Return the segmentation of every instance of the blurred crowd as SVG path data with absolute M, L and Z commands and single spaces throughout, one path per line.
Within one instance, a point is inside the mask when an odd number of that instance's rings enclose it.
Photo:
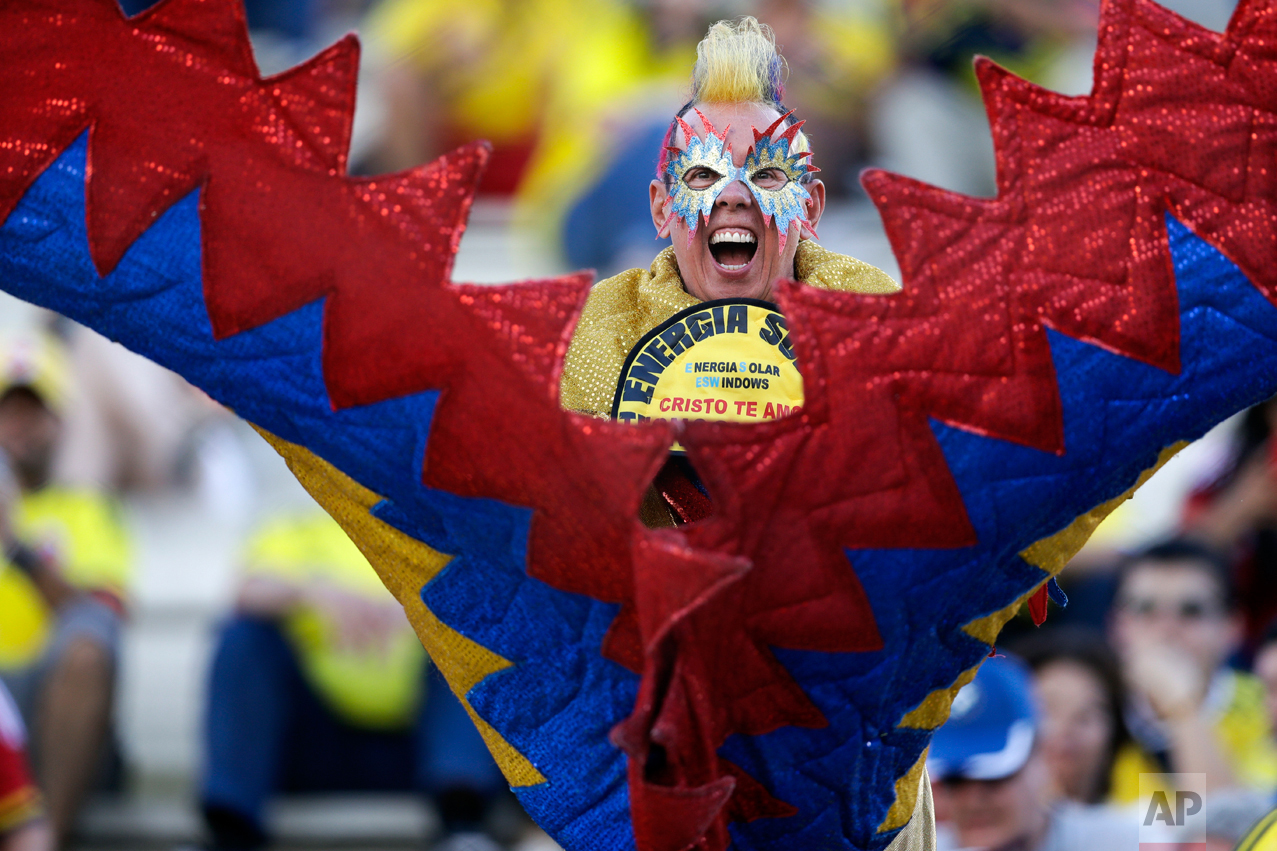
M 149 493 L 201 492 L 188 506 L 212 521 L 246 496 L 224 482 L 226 468 L 248 463 L 236 454 L 231 415 L 172 375 L 94 334 L 54 317 L 39 317 L 25 329 L 9 331 L 0 342 L 0 540 L 6 561 L 0 572 L 0 850 L 42 851 L 71 846 L 79 809 L 92 792 L 120 790 L 126 772 L 113 721 L 137 553 L 121 504 Z M 507 786 L 465 709 L 430 665 L 403 611 L 343 531 L 320 509 L 277 511 L 248 499 L 248 509 L 266 509 L 245 526 L 231 602 L 217 622 L 202 701 L 201 761 L 195 786 L 206 831 L 214 849 L 264 848 L 271 840 L 266 811 L 272 797 L 289 792 L 403 792 L 432 799 L 446 839 L 440 846 L 482 851 L 499 848 L 485 833 L 497 810 L 511 808 Z
M 771 26 L 790 69 L 784 102 L 802 119 L 833 203 L 863 199 L 857 177 L 864 166 L 880 165 L 969 194 L 993 194 L 995 186 L 990 138 L 971 63 L 974 54 L 987 55 L 1034 81 L 1071 94 L 1089 90 L 1099 0 L 247 0 L 248 17 L 262 70 L 274 73 L 313 54 L 349 29 L 359 32 L 364 56 L 350 162 L 357 173 L 382 173 L 411 168 L 474 139 L 487 139 L 494 147 L 480 193 L 503 204 L 527 248 L 563 269 L 594 268 L 601 277 L 649 263 L 655 248 L 646 198 L 670 116 L 684 103 L 696 44 L 714 20 L 750 14 Z M 1168 0 L 1168 5 L 1217 30 L 1225 26 L 1235 0 Z M 128 11 L 138 12 L 155 0 L 121 0 Z
M 217 628 L 205 697 L 197 800 L 214 848 L 259 848 L 271 840 L 266 804 L 280 793 L 322 790 L 398 790 L 428 795 L 441 816 L 445 846 L 485 851 L 517 836 L 491 827 L 509 792 L 462 706 L 430 668 L 404 614 L 340 530 L 319 511 L 277 513 L 255 503 L 230 415 L 174 376 L 63 320 L 38 315 L 6 324 L 0 351 L 0 725 L 0 851 L 45 851 L 71 843 L 78 810 L 94 789 L 120 787 L 129 770 L 113 735 L 123 632 L 127 631 L 137 548 L 119 505 L 140 495 L 198 491 L 209 514 L 251 514 L 251 529 L 240 543 L 235 593 Z M 276 73 L 354 28 L 365 49 L 351 162 L 363 174 L 408 169 L 478 137 L 494 145 L 480 194 L 563 268 L 593 267 L 603 275 L 649 263 L 657 251 L 646 196 L 670 117 L 683 104 L 696 43 L 713 20 L 750 13 L 772 26 L 791 70 L 785 102 L 803 119 L 833 204 L 863 203 L 856 178 L 862 167 L 879 164 L 964 193 L 993 194 L 995 165 L 970 59 L 983 53 L 1038 83 L 1075 94 L 1089 89 L 1098 0 L 247 0 L 249 21 L 262 70 Z M 1018 618 L 976 680 L 957 693 L 950 723 L 937 735 L 929 760 L 943 847 L 1065 851 L 1136 847 L 1141 778 L 1198 777 L 1213 848 L 1231 848 L 1249 824 L 1272 808 L 1277 787 L 1277 406 L 1269 403 L 1238 418 L 1228 459 L 1203 479 L 1164 538 L 1119 552 L 1093 548 L 1060 578 L 1073 602 L 1038 629 Z M 1225 27 L 1232 0 L 1176 0 L 1166 4 L 1213 28 Z M 147 0 L 124 0 L 127 12 L 141 12 Z
M 928 759 L 942 848 L 1132 850 L 1160 838 L 1140 828 L 1172 827 L 1171 819 L 1148 818 L 1156 793 L 1193 795 L 1200 813 L 1206 849 L 1231 850 L 1277 803 L 1277 744 L 1273 736 L 1277 714 L 1277 624 L 1248 635 L 1245 612 L 1256 598 L 1243 582 L 1255 539 L 1270 531 L 1277 515 L 1268 515 L 1227 546 L 1214 544 L 1190 518 L 1180 534 L 1071 576 L 1066 567 L 1061 584 L 1076 591 L 1070 606 L 1052 613 L 1047 627 L 1013 622 L 971 684 L 957 692 L 949 721 L 935 736 Z M 1179 848 L 1174 834 L 1159 840 Z

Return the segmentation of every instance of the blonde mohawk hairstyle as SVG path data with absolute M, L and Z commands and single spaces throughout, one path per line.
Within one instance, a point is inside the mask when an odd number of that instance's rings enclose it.
M 697 103 L 731 103 L 750 102 L 774 105 L 782 102 L 784 91 L 783 80 L 787 67 L 777 51 L 772 30 L 751 16 L 745 16 L 737 22 L 721 21 L 713 24 L 697 48 L 697 60 L 693 71 L 692 100 Z
M 783 105 L 784 79 L 788 69 L 784 60 L 777 51 L 773 30 L 752 16 L 745 16 L 736 21 L 720 21 L 712 25 L 697 47 L 697 59 L 693 71 L 691 99 L 676 114 L 681 118 L 698 103 L 758 103 L 773 107 L 783 114 L 788 111 Z M 669 156 L 668 147 L 674 138 L 678 122 L 675 118 L 667 131 L 657 165 L 657 178 L 669 184 L 669 176 L 665 171 Z M 810 150 L 809 140 L 800 129 L 789 146 L 791 154 Z M 805 176 L 801 182 L 807 183 L 811 178 Z M 791 125 L 795 121 L 792 117 L 785 125 Z

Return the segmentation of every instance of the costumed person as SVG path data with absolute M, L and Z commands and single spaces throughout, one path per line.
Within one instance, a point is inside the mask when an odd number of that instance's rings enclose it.
M 214 652 L 205 718 L 205 764 L 201 786 L 202 810 L 217 849 L 263 848 L 269 837 L 264 812 L 271 796 L 285 792 L 346 791 L 406 791 L 433 795 L 448 837 L 440 847 L 482 851 L 496 846 L 481 834 L 486 814 L 505 787 L 498 769 L 464 711 L 439 676 L 431 676 L 426 657 L 400 606 L 385 590 L 355 545 L 326 514 L 282 517 L 266 524 L 249 543 L 234 615 L 220 631 Z
M 672 239 L 647 269 L 634 269 L 595 284 L 580 318 L 564 363 L 560 400 L 565 408 L 585 414 L 635 420 L 666 416 L 724 420 L 776 419 L 780 397 L 799 404 L 785 406 L 796 415 L 801 406 L 801 378 L 789 396 L 750 393 L 740 382 L 763 383 L 749 374 L 768 373 L 764 387 L 780 390 L 782 373 L 797 377 L 782 318 L 772 313 L 775 346 L 758 348 L 710 347 L 715 341 L 731 339 L 731 313 L 769 299 L 780 280 L 795 280 L 822 290 L 888 295 L 901 289 L 886 273 L 861 261 L 828 251 L 813 241 L 826 198 L 802 123 L 783 103 L 785 67 L 770 29 L 748 15 L 735 22 L 716 22 L 698 46 L 690 99 L 669 123 L 649 191 L 650 214 L 658 238 Z M 641 518 L 648 527 L 667 527 L 704 519 L 713 511 L 707 492 L 690 463 L 676 455 L 668 461 L 643 499 Z M 889 847 L 893 849 L 925 849 L 935 842 L 929 783 L 922 773 L 914 816 Z M 660 374 L 693 378 L 694 384 L 661 384 Z M 642 369 L 653 345 L 659 370 Z M 638 401 L 644 413 L 620 410 L 627 401 Z M 695 387 L 695 400 L 678 393 Z
M 670 410 L 669 416 L 745 421 L 778 405 L 765 394 L 757 401 L 727 391 L 727 384 L 739 374 L 706 370 L 693 353 L 693 341 L 728 335 L 716 330 L 713 312 L 697 327 L 698 308 L 707 302 L 723 310 L 769 299 L 779 281 L 791 279 L 819 289 L 870 294 L 898 293 L 900 286 L 883 271 L 856 259 L 828 251 L 813 241 L 826 196 L 801 123 L 783 103 L 784 61 L 778 53 L 770 30 L 749 15 L 736 22 L 719 21 L 698 46 L 690 99 L 671 120 L 649 191 L 650 212 L 658 238 L 671 237 L 672 244 L 660 252 L 649 269 L 634 269 L 594 285 L 565 358 L 560 400 L 566 409 L 599 416 L 616 414 L 628 387 L 639 387 L 648 415 L 660 417 L 666 400 L 657 384 L 642 390 L 646 372 L 633 379 L 625 370 L 642 361 L 653 331 L 665 329 L 673 318 L 691 314 L 662 349 L 668 355 L 682 355 L 674 377 L 697 376 L 696 388 L 714 386 L 719 393 L 699 393 L 695 411 L 691 402 Z M 703 520 L 713 509 L 695 471 L 683 458 L 671 457 L 644 498 L 641 517 L 652 528 Z M 914 816 L 890 848 L 929 848 L 935 843 L 928 781 L 923 773 Z M 793 371 L 792 358 L 779 353 L 786 339 L 782 333 L 771 370 Z M 716 364 L 736 360 L 731 348 L 708 351 L 702 356 Z M 741 368 L 758 354 L 740 348 Z M 722 402 L 726 415 L 708 410 L 714 402 Z M 730 313 L 718 321 L 730 331 Z
M 0 348 L 0 462 L 5 479 L 0 487 L 0 537 L 8 566 L 0 574 L 0 677 L 10 688 L 32 732 L 34 768 L 46 802 L 50 825 L 59 847 L 66 843 L 80 806 L 103 761 L 109 741 L 124 596 L 131 565 L 130 543 L 113 502 L 97 491 L 63 487 L 49 479 L 61 428 L 61 413 L 72 387 L 62 350 L 53 338 L 37 336 L 8 340 Z
M 736 23 L 717 22 L 698 46 L 691 98 L 670 122 L 649 189 L 650 214 L 658 237 L 673 239 L 647 269 L 634 269 L 595 284 L 578 323 L 564 365 L 560 399 L 566 409 L 596 416 L 613 416 L 623 372 L 650 332 L 700 304 L 724 299 L 767 300 L 780 280 L 792 279 L 822 290 L 888 295 L 901 289 L 886 273 L 864 262 L 826 250 L 812 240 L 825 204 L 825 186 L 815 175 L 811 148 L 798 120 L 783 104 L 784 61 L 778 53 L 770 30 L 749 16 Z M 651 526 L 667 526 L 690 519 L 676 503 L 674 478 L 692 482 L 677 459 L 661 473 L 668 486 L 651 491 L 645 499 L 643 518 Z M 733 397 L 728 392 L 726 414 L 678 409 L 668 411 L 705 419 L 741 419 Z M 691 349 L 692 337 L 686 335 L 661 349 L 675 355 Z M 683 375 L 708 373 L 689 362 Z M 715 374 L 714 388 L 723 388 L 725 374 Z M 787 371 L 794 369 L 782 355 L 776 360 Z M 659 398 L 645 401 L 645 407 L 662 406 Z M 695 487 L 686 496 L 699 503 Z
M 978 62 L 999 164 L 998 198 L 968 198 L 877 171 L 863 177 L 900 262 L 903 287 L 801 240 L 819 222 L 821 195 L 780 98 L 769 45 L 751 27 L 716 29 L 694 110 L 677 119 L 649 206 L 676 246 L 653 270 L 628 273 L 590 293 L 587 274 L 495 287 L 452 283 L 452 261 L 488 153 L 475 143 L 408 173 L 363 179 L 346 174 L 358 49 L 349 38 L 289 73 L 264 80 L 252 60 L 241 7 L 230 0 L 170 0 L 132 20 L 105 0 L 18 0 L 0 6 L 0 128 L 16 140 L 0 147 L 0 284 L 171 367 L 258 428 L 377 570 L 476 726 L 525 809 L 568 851 L 926 847 L 932 842 L 925 755 L 933 734 L 1023 602 L 1042 620 L 1055 577 L 1105 515 L 1180 447 L 1229 415 L 1277 393 L 1277 240 L 1272 239 L 1274 188 L 1257 156 L 1277 145 L 1271 107 L 1277 2 L 1248 0 L 1224 35 L 1198 29 L 1148 0 L 1109 0 L 1104 7 L 1091 96 L 1065 99 Z M 713 49 L 726 34 L 763 47 L 733 94 L 715 94 Z
M 31 776 L 26 753 L 26 734 L 20 713 L 4 685 L 0 681 L 0 851 L 49 851 L 53 848 L 51 831 L 43 816 L 41 797 Z

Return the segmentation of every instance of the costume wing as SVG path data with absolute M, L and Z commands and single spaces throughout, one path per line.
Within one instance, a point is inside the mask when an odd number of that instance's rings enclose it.
M 524 806 L 568 850 L 593 849 L 884 848 L 911 816 L 929 736 L 1019 603 L 1042 587 L 1142 475 L 1221 419 L 1277 392 L 1277 53 L 1277 0 L 1243 0 L 1226 35 L 1207 32 L 1144 0 L 1106 3 L 1092 96 L 1063 99 L 981 64 L 999 163 L 999 197 L 975 201 L 880 173 L 867 178 L 905 274 L 903 294 L 871 298 L 788 286 L 779 293 L 803 367 L 807 402 L 803 415 L 767 424 L 623 427 L 559 411 L 557 373 L 589 281 L 581 276 L 498 287 L 452 285 L 449 270 L 486 149 L 471 145 L 408 174 L 366 179 L 345 176 L 356 47 L 349 38 L 294 71 L 261 80 L 235 0 L 170 0 L 130 20 L 109 0 L 10 0 L 0 8 L 0 286 L 65 314 L 181 373 L 259 428 L 366 553 L 475 719 Z M 639 499 L 677 436 L 715 499 L 714 517 L 676 531 L 648 531 L 637 522 Z

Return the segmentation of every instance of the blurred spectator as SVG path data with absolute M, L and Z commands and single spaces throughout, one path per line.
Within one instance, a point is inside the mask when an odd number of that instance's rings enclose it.
M 668 240 L 656 240 L 646 202 L 671 116 L 686 100 L 687 69 L 695 62 L 696 45 L 712 21 L 728 13 L 716 0 L 645 0 L 631 4 L 643 37 L 644 67 L 629 81 L 620 81 L 606 101 L 599 102 L 589 123 L 591 133 L 575 133 L 579 168 L 555 172 L 553 159 L 537 163 L 518 198 L 519 223 L 556 248 L 569 267 L 594 269 L 600 279 L 634 266 L 647 266 L 653 253 L 668 245 Z M 550 147 L 563 147 L 568 140 L 561 140 Z
M 459 4 L 444 0 L 385 0 L 374 8 L 362 30 L 370 52 L 378 56 L 377 70 L 387 111 L 379 148 L 363 168 L 374 171 L 395 171 L 421 164 L 457 146 L 480 138 L 492 142 L 493 152 L 480 191 L 504 196 L 513 193 L 547 130 L 566 150 L 549 153 L 557 180 L 573 180 L 584 163 L 570 154 L 591 130 L 591 124 L 553 125 L 546 119 L 552 111 L 560 119 L 589 117 L 599 104 L 642 77 L 647 58 L 645 33 L 635 15 L 621 0 L 480 0 Z
M 1021 849 L 1025 851 L 1128 851 L 1137 845 L 1138 820 L 1097 807 L 1085 807 L 1069 802 L 1051 803 L 1051 773 L 1038 736 L 1038 714 L 1033 699 L 1030 673 L 1019 660 L 1008 657 L 985 659 L 973 682 L 962 688 L 954 698 L 949 721 L 936 732 L 929 750 L 928 769 L 934 782 L 938 782 L 950 821 L 944 835 L 952 837 L 953 847 L 967 849 Z
M 43 821 L 40 796 L 31 777 L 26 756 L 25 732 L 21 717 L 6 688 L 0 682 L 0 851 L 47 851 L 52 848 L 52 837 L 47 823 Z
M 1113 765 L 1119 750 L 1129 739 L 1122 716 L 1124 690 L 1117 661 L 1101 634 L 1081 628 L 1046 627 L 1011 646 L 1033 671 L 1035 694 L 1042 713 L 1039 744 L 1050 771 L 1054 796 L 1086 804 L 1102 803 L 1108 796 Z
M 1277 731 L 1277 621 L 1274 621 L 1265 632 L 1256 653 L 1253 670 L 1263 686 L 1265 695 L 1265 706 L 1271 728 Z
M 1125 717 L 1134 742 L 1119 754 L 1112 793 L 1117 801 L 1136 801 L 1140 772 L 1205 773 L 1209 790 L 1238 785 L 1266 789 L 1277 785 L 1277 758 L 1264 705 L 1262 686 L 1254 677 L 1224 666 L 1241 639 L 1241 623 L 1227 566 L 1212 550 L 1191 541 L 1172 540 L 1134 555 L 1121 569 L 1110 634 L 1122 665 L 1129 696 Z
M 263 810 L 270 797 L 283 791 L 417 790 L 433 794 L 448 832 L 464 837 L 474 851 L 492 847 L 477 831 L 506 784 L 467 714 L 440 676 L 429 677 L 426 656 L 404 613 L 355 546 L 333 520 L 319 513 L 272 522 L 251 541 L 236 613 L 220 633 L 212 667 L 206 719 L 206 764 L 202 784 L 202 807 L 217 848 L 261 848 L 268 839 Z
M 63 413 L 64 431 L 54 461 L 55 478 L 63 483 L 115 490 L 148 490 L 174 483 L 184 454 L 188 451 L 191 434 L 201 421 L 222 414 L 223 410 L 175 374 L 81 326 L 71 324 L 66 337 L 71 369 L 78 384 Z
M 49 482 L 51 463 L 58 442 L 69 383 L 63 352 L 51 337 L 30 337 L 0 345 L 0 457 L 4 470 L 0 487 L 0 537 L 8 566 L 0 575 L 0 676 L 12 692 L 33 734 L 33 758 L 57 843 L 63 845 L 102 756 L 110 724 L 123 595 L 131 561 L 127 536 L 117 518 L 113 504 L 98 492 L 65 488 Z
M 994 160 L 987 121 L 971 67 L 974 55 L 988 56 L 1021 76 L 1050 87 L 1074 92 L 1089 88 L 1089 62 L 1083 64 L 1083 80 L 1070 79 L 1074 74 L 1052 75 L 1054 68 L 1070 68 L 1077 63 L 1060 61 L 1075 52 L 1091 53 L 1098 14 L 1097 0 L 906 0 L 900 3 L 902 64 L 900 73 L 875 97 L 872 127 L 878 155 L 885 166 L 933 184 L 972 195 L 992 195 L 995 190 Z
M 723 0 L 650 0 L 624 3 L 624 22 L 617 16 L 606 30 L 602 18 L 574 49 L 588 60 L 608 67 L 568 74 L 547 102 L 542 136 L 515 199 L 514 225 L 526 237 L 554 253 L 556 261 L 596 267 L 604 274 L 629 265 L 635 255 L 651 256 L 655 236 L 641 220 L 655 164 L 671 115 L 684 102 L 688 68 L 694 62 L 695 46 L 711 22 L 723 16 L 730 3 Z
M 1233 577 L 1245 623 L 1248 649 L 1253 650 L 1267 624 L 1277 617 L 1277 461 L 1274 457 L 1275 445 L 1271 438 L 1277 410 L 1277 401 L 1271 400 L 1246 411 L 1235 434 L 1231 459 L 1213 481 L 1193 494 L 1185 511 L 1185 533 L 1199 537 L 1227 556 L 1232 563 Z
M 804 129 L 820 159 L 821 177 L 833 199 L 859 194 L 858 173 L 868 160 L 867 102 L 879 85 L 895 70 L 899 48 L 892 36 L 888 10 L 875 3 L 826 3 L 819 0 L 756 0 L 748 13 L 771 26 L 790 71 L 785 90 L 785 105 L 796 110 L 796 117 L 807 122 Z

